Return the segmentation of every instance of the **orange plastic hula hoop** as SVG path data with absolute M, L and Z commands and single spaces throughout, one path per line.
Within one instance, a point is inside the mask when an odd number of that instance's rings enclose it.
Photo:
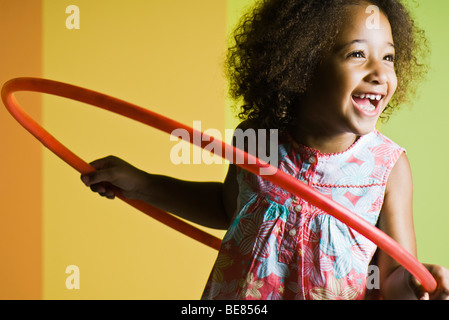
M 130 118 L 171 134 L 176 129 L 184 129 L 192 136 L 200 133 L 204 138 L 208 136 L 180 123 L 143 108 L 101 93 L 72 85 L 51 80 L 36 78 L 15 78 L 4 84 L 1 94 L 3 102 L 8 110 L 16 120 L 45 146 L 80 173 L 87 174 L 96 171 L 93 167 L 80 158 L 59 142 L 27 114 L 19 105 L 13 94 L 17 91 L 32 91 L 50 94 L 86 103 L 121 115 Z M 330 199 L 303 183 L 263 161 L 239 149 L 213 138 L 209 139 L 202 138 L 198 145 L 203 148 L 212 141 L 226 151 L 220 156 L 259 176 L 261 167 L 275 173 L 271 175 L 264 175 L 263 178 L 278 185 L 287 191 L 318 207 L 363 235 L 392 257 L 412 274 L 423 286 L 427 292 L 435 292 L 437 285 L 436 281 L 427 269 L 412 255 L 386 234 L 346 208 Z M 141 201 L 130 200 L 118 195 L 119 198 L 162 223 L 200 242 L 218 250 L 220 248 L 221 240 L 161 210 Z M 241 165 L 233 161 L 237 156 L 244 160 Z

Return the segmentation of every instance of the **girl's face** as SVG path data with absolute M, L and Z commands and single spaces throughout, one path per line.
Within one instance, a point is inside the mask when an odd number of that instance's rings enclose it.
M 374 130 L 377 120 L 387 105 L 396 90 L 397 82 L 394 66 L 394 59 L 395 51 L 391 29 L 388 19 L 383 13 L 379 12 L 378 25 L 372 25 L 372 13 L 366 13 L 368 3 L 357 5 L 351 5 L 347 6 L 345 21 L 336 40 L 334 48 L 328 53 L 319 69 L 312 89 L 305 95 L 306 118 L 312 119 L 313 125 L 318 126 L 328 134 L 351 133 L 358 135 L 366 134 Z

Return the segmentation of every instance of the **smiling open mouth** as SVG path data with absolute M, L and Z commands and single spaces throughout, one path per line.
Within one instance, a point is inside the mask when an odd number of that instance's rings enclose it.
M 381 102 L 384 97 L 383 95 L 375 94 L 356 94 L 352 96 L 352 98 L 355 103 L 355 105 L 359 111 L 368 116 L 370 116 L 377 115 L 377 111 L 379 106 L 380 106 Z

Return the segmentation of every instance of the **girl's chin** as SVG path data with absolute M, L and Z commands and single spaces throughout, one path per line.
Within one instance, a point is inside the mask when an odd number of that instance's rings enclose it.
M 378 118 L 372 118 L 368 119 L 361 119 L 354 124 L 353 128 L 353 132 L 354 134 L 362 136 L 368 134 L 372 132 L 376 129 L 377 119 Z

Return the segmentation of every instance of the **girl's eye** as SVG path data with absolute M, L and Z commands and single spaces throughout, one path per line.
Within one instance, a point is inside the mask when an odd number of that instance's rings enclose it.
M 361 59 L 366 58 L 365 53 L 362 51 L 355 51 L 351 53 L 346 57 L 351 58 Z M 389 54 L 384 57 L 384 60 L 391 62 L 393 62 L 395 61 L 395 57 L 394 54 Z
M 387 55 L 384 59 L 390 62 L 394 62 L 395 60 L 395 56 L 393 55 Z
M 348 56 L 348 58 L 365 58 L 365 55 L 363 51 L 355 51 L 351 53 Z

